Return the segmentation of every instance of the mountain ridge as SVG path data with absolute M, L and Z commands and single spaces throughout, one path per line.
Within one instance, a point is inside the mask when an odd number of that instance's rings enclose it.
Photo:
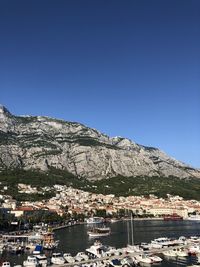
M 0 170 L 19 168 L 26 170 L 34 170 L 47 171 L 52 167 L 58 169 L 67 171 L 78 177 L 90 180 L 97 180 L 106 179 L 120 175 L 126 177 L 146 176 L 153 177 L 151 176 L 166 177 L 173 176 L 181 178 L 190 178 L 188 177 L 200 178 L 200 170 L 194 168 L 177 160 L 172 158 L 157 148 L 140 145 L 129 139 L 121 137 L 111 137 L 85 125 L 77 122 L 71 122 L 45 116 L 18 116 L 12 115 L 6 107 L 0 105 Z

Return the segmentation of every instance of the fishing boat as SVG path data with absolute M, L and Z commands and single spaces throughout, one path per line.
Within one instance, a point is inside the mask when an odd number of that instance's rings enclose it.
M 106 236 L 110 235 L 111 231 L 111 228 L 109 227 L 105 227 L 99 228 L 101 227 L 96 227 L 92 229 L 87 231 L 87 232 L 89 236 L 90 237 L 94 237 L 94 238 Z

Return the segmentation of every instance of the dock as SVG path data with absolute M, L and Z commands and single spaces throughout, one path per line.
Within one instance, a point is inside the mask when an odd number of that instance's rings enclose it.
M 81 266 L 89 264 L 93 264 L 99 262 L 108 261 L 116 259 L 118 259 L 120 260 L 128 256 L 133 257 L 137 256 L 138 255 L 149 255 L 162 254 L 162 252 L 168 251 L 174 249 L 184 248 L 186 249 L 190 246 L 188 245 L 179 245 L 177 246 L 170 247 L 159 249 L 150 249 L 152 250 L 138 252 L 124 253 L 120 255 L 107 256 L 93 259 L 90 259 L 86 261 L 77 262 L 71 263 L 67 263 L 60 265 L 59 266 L 62 267 L 71 267 L 81 265 Z M 52 267 L 55 267 L 59 265 L 54 265 L 53 263 Z

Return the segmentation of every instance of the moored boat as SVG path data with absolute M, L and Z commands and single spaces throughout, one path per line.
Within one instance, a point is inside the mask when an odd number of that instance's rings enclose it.
M 169 257 L 177 257 L 176 251 L 172 250 L 166 250 L 168 251 L 164 251 L 162 252 L 164 256 Z
M 55 241 L 54 238 L 54 233 L 52 232 L 45 232 L 47 233 L 43 233 L 43 248 L 46 249 L 51 250 L 55 249 L 58 245 L 58 241 Z
M 94 258 L 99 258 L 103 256 L 105 256 L 106 249 L 105 246 L 104 247 L 100 241 L 95 241 L 93 245 L 86 249 L 86 252 L 89 257 L 93 259 Z
M 96 227 L 92 229 L 87 232 L 89 236 L 89 237 L 93 237 L 97 238 L 98 237 L 107 236 L 111 233 L 111 229 L 112 228 L 108 227 L 99 228 L 101 227 Z
M 44 254 L 42 255 L 37 255 L 36 258 L 38 262 L 41 267 L 46 267 L 48 263 L 47 258 Z
M 200 221 L 200 215 L 191 215 L 186 219 L 189 220 L 196 221 Z
M 5 262 L 1 262 L 3 263 L 0 265 L 2 267 L 11 267 L 10 262 L 6 261 Z
M 86 222 L 88 224 L 95 224 L 104 223 L 104 218 L 102 217 L 91 217 L 87 219 Z
M 65 260 L 61 254 L 62 253 L 53 253 L 51 258 L 51 262 L 52 264 L 61 265 L 65 263 Z
M 71 253 L 64 253 L 63 256 L 67 263 L 74 263 L 75 261 L 74 257 L 72 257 Z
M 24 267 L 37 267 L 38 266 L 38 262 L 35 256 L 29 256 L 28 255 L 27 260 L 24 261 L 23 264 Z
M 175 213 L 171 215 L 164 215 L 163 217 L 164 221 L 178 221 L 183 220 L 183 217 Z

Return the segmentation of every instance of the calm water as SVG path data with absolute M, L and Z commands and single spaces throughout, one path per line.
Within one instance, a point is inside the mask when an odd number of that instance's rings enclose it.
M 183 236 L 200 235 L 200 222 L 184 221 L 173 222 L 171 221 L 133 221 L 134 235 L 134 243 L 149 242 L 154 238 L 163 237 L 176 237 Z M 75 226 L 55 231 L 55 235 L 56 239 L 60 240 L 57 250 L 61 252 L 69 252 L 75 255 L 79 251 L 83 251 L 94 243 L 94 239 L 89 239 L 87 233 L 88 225 L 78 225 Z M 110 223 L 111 231 L 111 235 L 106 237 L 101 238 L 102 243 L 108 245 L 114 246 L 118 248 L 126 246 L 128 242 L 128 236 L 127 232 L 128 226 L 128 221 L 121 221 L 111 224 Z M 189 257 L 186 259 L 178 259 L 164 260 L 159 266 L 163 267 L 172 266 L 186 266 L 196 261 L 196 257 Z M 15 256 L 4 253 L 2 257 L 14 263 L 21 264 L 23 260 L 27 257 L 27 255 Z M 131 224 L 129 221 L 129 229 L 131 228 Z M 131 230 L 129 236 L 131 240 Z

